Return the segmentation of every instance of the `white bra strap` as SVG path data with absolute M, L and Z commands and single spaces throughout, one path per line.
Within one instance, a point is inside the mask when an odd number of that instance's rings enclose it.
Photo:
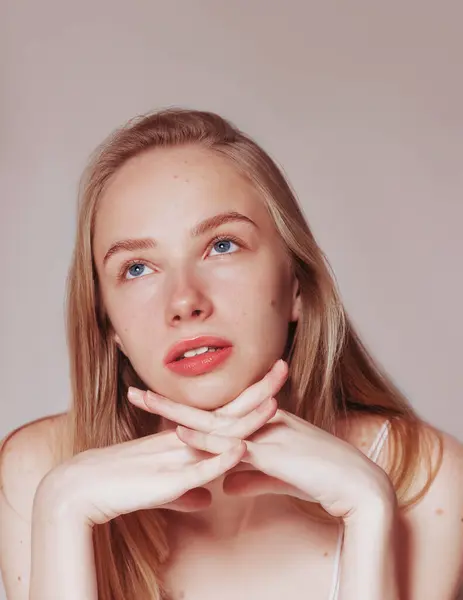
M 340 568 L 341 554 L 343 542 L 344 534 L 344 524 L 341 522 L 339 525 L 338 539 L 334 562 L 332 584 L 330 593 L 329 600 L 336 600 L 338 596 L 339 591 L 340 579 Z
M 390 425 L 389 420 L 386 420 L 383 424 L 379 431 L 375 440 L 372 445 L 368 454 L 369 457 L 375 464 L 378 459 L 385 442 L 388 436 Z
M 341 555 L 344 536 L 344 527 L 343 523 L 340 523 L 339 528 L 338 541 L 335 556 L 333 572 L 333 580 L 329 597 L 329 600 L 337 600 L 339 592 L 341 563 Z M 388 435 L 390 427 L 390 421 L 386 420 L 383 424 L 378 433 L 368 453 L 368 457 L 373 461 L 376 462 L 380 454 Z

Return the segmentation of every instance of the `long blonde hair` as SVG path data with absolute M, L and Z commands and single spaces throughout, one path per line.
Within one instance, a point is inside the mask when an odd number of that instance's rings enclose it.
M 342 305 L 328 261 L 314 239 L 293 193 L 280 168 L 253 140 L 217 114 L 192 110 L 168 109 L 134 119 L 112 134 L 95 152 L 81 180 L 76 241 L 67 287 L 67 329 L 73 402 L 69 415 L 72 434 L 72 452 L 115 444 L 155 432 L 158 426 L 158 417 L 137 409 L 126 400 L 127 387 L 132 384 L 143 389 L 143 384 L 114 341 L 110 323 L 101 300 L 92 250 L 95 217 L 100 196 L 117 170 L 131 158 L 151 149 L 194 143 L 224 156 L 252 182 L 260 193 L 284 242 L 300 285 L 302 313 L 297 325 L 290 327 L 286 357 L 290 368 L 289 379 L 282 393 L 284 408 L 335 435 L 339 418 L 356 414 L 382 415 L 390 420 L 392 453 L 387 471 L 396 491 L 399 504 L 405 510 L 425 494 L 437 472 L 442 456 L 442 441 L 439 437 L 439 460 L 433 469 L 430 444 L 423 444 L 425 432 L 434 431 L 420 419 L 404 397 L 375 362 L 360 340 Z M 124 600 L 128 598 L 159 600 L 164 597 L 162 566 L 169 555 L 162 510 L 145 510 L 122 516 L 94 528 L 94 547 L 100 600 Z M 409 492 L 424 457 L 428 472 L 426 483 L 414 497 Z M 313 506 L 295 499 L 295 505 L 313 513 Z

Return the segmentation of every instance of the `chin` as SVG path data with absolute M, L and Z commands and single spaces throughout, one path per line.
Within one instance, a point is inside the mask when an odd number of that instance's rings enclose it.
M 198 389 L 191 389 L 191 384 L 189 389 L 184 390 L 174 398 L 183 404 L 205 410 L 215 410 L 226 405 L 235 399 L 242 391 L 233 392 L 223 384 L 215 390 L 209 388 L 205 391 Z
M 205 410 L 215 410 L 231 402 L 243 392 L 254 381 L 249 377 L 238 377 L 230 372 L 219 371 L 194 377 L 182 378 L 175 382 L 177 384 L 172 387 L 171 394 L 163 394 L 174 400 L 183 404 Z

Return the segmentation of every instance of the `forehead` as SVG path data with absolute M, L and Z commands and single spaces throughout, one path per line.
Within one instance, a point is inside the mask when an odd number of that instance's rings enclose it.
M 95 226 L 95 250 L 123 237 L 151 235 L 160 238 L 168 232 L 189 230 L 199 221 L 224 211 L 236 211 L 258 220 L 264 226 L 271 226 L 270 216 L 261 197 L 250 181 L 235 168 L 227 158 L 207 149 L 195 146 L 185 146 L 165 149 L 154 149 L 131 159 L 115 173 L 99 202 Z

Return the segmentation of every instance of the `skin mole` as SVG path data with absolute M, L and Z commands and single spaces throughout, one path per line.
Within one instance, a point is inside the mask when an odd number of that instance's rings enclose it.
M 442 515 L 444 513 L 443 509 L 439 508 L 437 508 L 435 512 L 436 512 L 437 515 Z

